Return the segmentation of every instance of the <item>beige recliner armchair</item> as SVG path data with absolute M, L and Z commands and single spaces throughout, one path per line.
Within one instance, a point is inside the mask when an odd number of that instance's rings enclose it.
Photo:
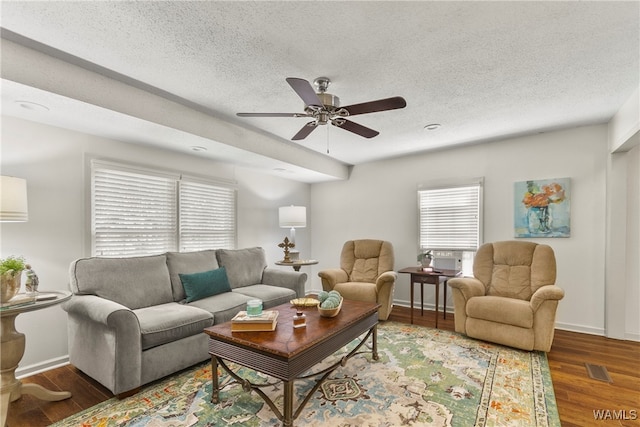
M 394 255 L 392 243 L 386 241 L 365 239 L 347 241 L 343 247 L 340 259 L 340 268 L 323 270 L 318 273 L 325 291 L 337 290 L 344 298 L 363 301 L 376 302 L 380 304 L 379 319 L 385 320 L 389 317 L 393 304 L 393 295 L 397 274 L 394 270 Z
M 564 291 L 555 285 L 556 275 L 556 263 L 554 253 L 550 246 L 526 241 L 503 241 L 482 245 L 477 252 L 473 268 L 474 278 L 453 278 L 447 281 L 453 292 L 455 315 L 455 330 L 468 336 L 526 350 L 538 350 L 548 352 L 551 348 L 554 335 L 555 319 L 558 302 L 564 295 Z

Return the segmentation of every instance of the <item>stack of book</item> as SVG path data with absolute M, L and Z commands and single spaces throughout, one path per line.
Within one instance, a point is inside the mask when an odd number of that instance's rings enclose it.
M 249 316 L 246 311 L 240 311 L 231 321 L 231 331 L 241 331 L 245 332 L 258 331 L 274 331 L 277 324 L 278 311 L 264 310 L 260 316 Z
M 6 309 L 19 306 L 34 304 L 36 300 L 36 293 L 29 294 L 23 293 L 19 293 L 8 301 L 0 304 L 0 309 Z

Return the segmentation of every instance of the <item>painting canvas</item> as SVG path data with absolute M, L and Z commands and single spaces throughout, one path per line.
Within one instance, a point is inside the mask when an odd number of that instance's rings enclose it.
M 514 186 L 514 221 L 515 237 L 570 237 L 570 178 L 556 178 L 558 179 L 534 180 L 516 182 Z

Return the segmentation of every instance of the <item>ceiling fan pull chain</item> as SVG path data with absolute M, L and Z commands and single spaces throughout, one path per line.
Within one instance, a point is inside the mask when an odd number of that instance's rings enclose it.
M 325 127 L 327 128 L 327 133 L 326 131 L 327 139 L 327 146 L 326 153 L 328 154 L 330 153 L 329 148 L 329 130 L 330 126 Z

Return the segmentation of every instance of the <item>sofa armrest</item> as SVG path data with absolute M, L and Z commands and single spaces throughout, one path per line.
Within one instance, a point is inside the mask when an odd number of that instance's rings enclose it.
M 464 297 L 466 301 L 473 297 L 486 295 L 486 290 L 482 282 L 476 278 L 468 277 L 464 277 L 460 278 L 456 277 L 457 278 L 452 278 L 447 281 L 448 285 L 454 289 L 458 289 Z
M 379 294 L 384 287 L 393 286 L 397 278 L 397 273 L 394 271 L 388 271 L 383 273 L 377 278 L 376 283 L 376 290 Z
M 137 317 L 133 311 L 118 303 L 93 295 L 75 295 L 61 306 L 68 314 L 69 359 L 72 364 L 105 386 L 115 394 L 123 393 L 141 386 L 141 360 L 142 354 L 140 326 Z
M 337 283 L 343 283 L 348 281 L 348 277 L 347 272 L 341 269 L 335 268 L 333 269 L 326 269 L 318 272 L 318 276 L 320 277 L 322 282 L 323 290 L 328 291 L 332 290 Z
M 297 297 L 304 297 L 305 293 L 305 286 L 307 279 L 307 275 L 308 274 L 294 271 L 288 271 L 270 268 L 266 268 L 263 272 L 263 277 L 262 282 L 263 284 L 282 287 L 294 290 Z
M 561 300 L 564 296 L 564 290 L 557 286 L 553 285 L 546 285 L 548 286 L 543 286 L 537 289 L 532 296 L 530 301 L 531 307 L 534 313 L 537 311 L 541 304 L 548 300 Z
M 132 310 L 116 302 L 93 295 L 75 295 L 68 301 L 62 304 L 62 308 L 70 314 L 84 318 L 88 321 L 99 323 L 105 326 L 115 328 L 125 328 L 140 335 L 139 324 L 137 318 Z

